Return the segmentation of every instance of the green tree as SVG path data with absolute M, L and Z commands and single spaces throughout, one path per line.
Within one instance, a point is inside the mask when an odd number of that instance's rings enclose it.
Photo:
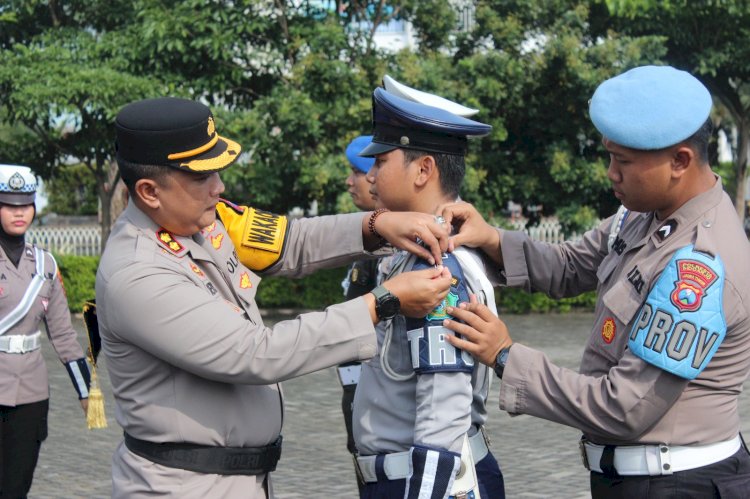
M 508 0 L 477 3 L 475 30 L 457 41 L 457 48 L 449 74 L 455 80 L 458 99 L 482 110 L 477 117 L 493 125 L 492 136 L 479 142 L 472 157 L 483 178 L 475 200 L 486 214 L 512 200 L 527 206 L 543 206 L 543 213 L 559 215 L 569 233 L 588 228 L 596 218 L 611 215 L 616 208 L 616 200 L 611 194 L 606 173 L 606 162 L 599 136 L 588 118 L 588 100 L 600 82 L 618 72 L 623 65 L 637 65 L 660 55 L 662 48 L 655 40 L 614 35 L 595 38 L 588 31 L 591 11 L 584 1 Z
M 46 2 L 36 0 L 24 2 L 9 1 L 0 3 L 0 34 L 0 92 L 6 120 L 14 135 L 22 137 L 21 148 L 12 142 L 0 142 L 0 159 L 29 165 L 44 178 L 52 178 L 54 171 L 72 164 L 82 164 L 95 180 L 102 208 L 103 245 L 109 230 L 110 222 L 109 209 L 113 186 L 117 179 L 112 166 L 113 119 L 118 109 L 127 102 L 158 91 L 162 86 L 158 82 L 121 70 L 121 61 L 113 59 L 107 48 L 107 30 L 132 12 L 128 2 Z
M 632 36 L 645 36 L 658 37 L 664 48 L 664 54 L 659 60 L 694 74 L 706 84 L 717 102 L 727 113 L 717 113 L 714 118 L 724 129 L 729 129 L 726 123 L 721 123 L 722 114 L 729 114 L 730 124 L 736 126 L 737 138 L 734 148 L 734 167 L 735 205 L 740 216 L 745 217 L 745 190 L 749 158 L 750 136 L 750 3 L 744 0 L 702 0 L 698 1 L 674 0 L 667 2 L 648 0 L 595 0 L 592 7 L 598 12 L 592 21 L 592 33 L 605 34 L 612 30 Z
M 72 165 L 53 172 L 53 176 L 45 181 L 44 186 L 48 196 L 48 204 L 44 211 L 65 215 L 98 215 L 98 197 L 96 191 L 95 179 L 91 176 L 89 170 L 83 165 Z

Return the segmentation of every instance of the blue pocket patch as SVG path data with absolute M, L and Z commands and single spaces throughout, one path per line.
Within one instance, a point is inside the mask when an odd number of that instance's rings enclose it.
M 452 280 L 449 292 L 445 299 L 431 312 L 426 317 L 418 319 L 407 318 L 406 322 L 408 339 L 410 344 L 412 363 L 414 370 L 419 374 L 438 372 L 472 372 L 474 364 L 473 356 L 456 348 L 445 340 L 445 336 L 456 334 L 442 325 L 443 320 L 447 318 L 454 319 L 446 313 L 446 306 L 456 306 L 461 302 L 469 302 L 469 296 L 466 286 L 463 272 L 455 256 L 451 254 L 443 255 L 443 264 L 449 268 L 452 276 Z M 431 266 L 426 261 L 419 259 L 411 269 L 418 270 Z
M 694 380 L 705 368 L 721 344 L 726 334 L 726 325 L 723 310 L 724 266 L 718 255 L 714 258 L 694 250 L 690 244 L 676 252 L 653 287 L 640 311 L 629 337 L 628 347 L 637 356 L 649 363 L 685 379 Z

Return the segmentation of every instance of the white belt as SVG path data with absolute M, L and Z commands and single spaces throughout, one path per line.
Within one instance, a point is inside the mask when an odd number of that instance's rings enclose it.
M 410 451 L 401 452 L 386 454 L 384 457 L 384 462 L 383 466 L 386 477 L 390 480 L 406 479 L 410 473 Z M 365 483 L 378 482 L 376 470 L 376 460 L 378 456 L 373 455 L 369 456 L 359 456 L 356 460 L 360 475 Z M 484 427 L 469 439 L 472 455 L 475 463 L 479 463 L 489 452 L 488 443 L 484 432 Z
M 41 332 L 37 331 L 36 333 L 29 335 L 4 335 L 0 336 L 0 352 L 17 354 L 18 353 L 22 354 L 39 349 L 41 345 Z
M 651 445 L 617 446 L 614 450 L 614 468 L 620 476 L 645 476 L 668 475 L 677 472 L 702 467 L 718 462 L 731 456 L 738 451 L 741 445 L 741 440 L 739 435 L 730 440 L 707 445 L 685 446 Z M 592 471 L 601 472 L 600 462 L 605 446 L 584 441 L 584 465 Z
M 337 371 L 341 385 L 344 386 L 354 385 L 358 384 L 361 372 L 361 364 L 355 364 L 351 365 L 343 366 L 338 366 Z

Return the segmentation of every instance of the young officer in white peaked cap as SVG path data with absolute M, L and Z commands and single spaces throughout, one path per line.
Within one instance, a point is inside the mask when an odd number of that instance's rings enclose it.
M 494 307 L 494 292 L 476 251 L 460 248 L 442 259 L 453 277 L 449 293 L 440 306 L 420 318 L 409 318 L 401 314 L 384 315 L 377 327 L 379 353 L 363 365 L 361 379 L 355 397 L 353 424 L 360 474 L 364 483 L 360 493 L 362 499 L 395 498 L 407 499 L 461 497 L 504 498 L 503 478 L 496 460 L 489 450 L 483 427 L 487 414 L 485 404 L 490 386 L 490 370 L 444 340 L 452 332 L 442 327 L 446 305 L 469 299 L 469 292 Z M 373 142 L 359 154 L 376 157 L 368 176 L 378 208 L 433 213 L 439 205 L 457 200 L 464 175 L 468 137 L 486 135 L 491 130 L 490 126 L 414 100 L 408 100 L 378 87 L 373 94 Z M 397 275 L 405 276 L 429 264 L 402 252 L 381 261 L 380 272 L 383 279 Z M 444 102 L 431 95 L 420 92 L 417 97 L 431 96 L 429 102 Z

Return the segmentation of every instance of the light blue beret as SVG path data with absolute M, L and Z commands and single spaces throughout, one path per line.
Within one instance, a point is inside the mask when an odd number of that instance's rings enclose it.
M 358 155 L 362 150 L 372 142 L 372 135 L 364 135 L 356 138 L 346 147 L 346 156 L 351 165 L 364 173 L 368 173 L 374 162 L 374 158 L 368 157 L 362 157 Z
M 692 136 L 707 121 L 712 105 L 711 94 L 700 81 L 688 73 L 669 66 L 643 66 L 635 68 L 603 82 L 596 90 L 590 102 L 590 115 L 593 123 L 603 136 L 622 146 L 643 150 L 662 149 L 678 143 Z

